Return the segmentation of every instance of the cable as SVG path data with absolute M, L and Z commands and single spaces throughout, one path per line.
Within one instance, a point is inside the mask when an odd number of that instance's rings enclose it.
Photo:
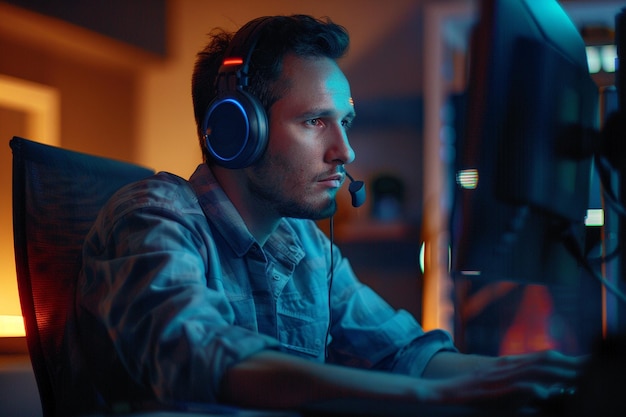
M 603 188 L 603 193 L 609 203 L 610 207 L 616 211 L 621 217 L 626 217 L 626 209 L 613 190 L 610 177 L 611 166 L 609 161 L 604 157 L 598 157 L 594 165 Z
M 591 266 L 582 249 L 577 242 L 574 234 L 571 229 L 572 225 L 563 232 L 563 244 L 579 263 L 595 278 L 614 295 L 622 302 L 626 304 L 626 295 L 613 283 L 609 281 Z
M 325 355 L 325 359 L 328 359 L 328 344 L 332 323 L 331 292 L 334 275 L 334 255 L 333 251 L 334 241 L 334 216 L 331 216 L 329 220 L 330 247 L 330 268 L 328 276 L 328 304 L 329 320 L 326 332 L 324 346 Z

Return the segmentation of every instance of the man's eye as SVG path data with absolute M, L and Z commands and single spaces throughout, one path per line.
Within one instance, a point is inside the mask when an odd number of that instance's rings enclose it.
M 321 120 L 318 118 L 313 118 L 315 119 L 311 119 L 307 120 L 306 124 L 313 126 L 317 126 L 321 124 Z

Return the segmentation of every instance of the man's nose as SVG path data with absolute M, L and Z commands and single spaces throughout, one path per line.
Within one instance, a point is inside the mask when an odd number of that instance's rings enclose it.
M 330 150 L 331 156 L 330 160 L 339 160 L 346 164 L 351 163 L 355 158 L 355 153 L 349 142 L 348 136 L 345 129 L 342 125 L 338 125 L 334 130 L 332 140 L 332 146 Z

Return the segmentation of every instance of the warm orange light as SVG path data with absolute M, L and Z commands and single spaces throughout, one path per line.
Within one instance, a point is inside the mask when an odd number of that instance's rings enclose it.
M 512 323 L 502 338 L 499 355 L 509 355 L 533 352 L 552 349 L 562 349 L 566 347 L 559 344 L 563 343 L 571 348 L 576 342 L 570 337 L 571 333 L 567 328 L 558 328 L 561 333 L 559 338 L 554 337 L 553 321 L 554 307 L 551 294 L 546 286 L 533 284 L 525 287 L 523 291 L 523 295 Z
M 24 126 L 14 132 L 5 132 L 4 135 L 14 134 L 33 139 L 46 144 L 60 146 L 60 92 L 55 88 L 25 80 L 0 74 L 0 109 L 8 111 L 8 126 L 20 126 L 21 120 L 25 120 Z M 8 337 L 15 336 L 24 336 L 24 326 L 20 306 L 15 263 L 12 216 L 11 152 L 7 148 L 0 153 L 0 336 Z
M 10 315 L 0 315 L 0 337 L 25 337 L 25 330 L 24 321 L 22 316 Z
M 224 59 L 223 64 L 225 66 L 238 65 L 242 65 L 243 63 L 243 59 L 238 57 L 231 57 L 233 58 L 228 58 Z

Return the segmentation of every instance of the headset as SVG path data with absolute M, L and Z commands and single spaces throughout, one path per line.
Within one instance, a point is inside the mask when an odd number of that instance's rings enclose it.
M 259 159 L 267 145 L 269 133 L 267 114 L 259 100 L 253 95 L 247 92 L 250 59 L 264 27 L 274 18 L 262 17 L 252 21 L 234 35 L 227 49 L 215 83 L 217 95 L 209 105 L 205 113 L 201 127 L 209 154 L 217 164 L 232 169 L 244 168 L 251 165 Z

